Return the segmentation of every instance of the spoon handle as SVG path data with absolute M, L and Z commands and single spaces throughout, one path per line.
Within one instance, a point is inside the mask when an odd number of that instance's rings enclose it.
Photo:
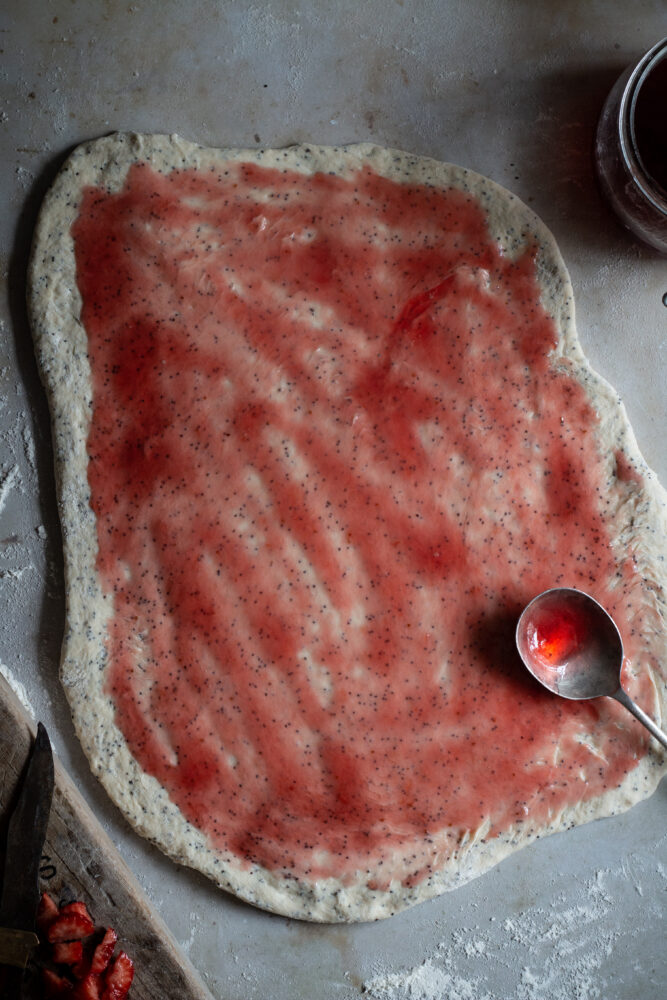
M 650 732 L 663 746 L 667 748 L 667 734 L 660 729 L 642 709 L 638 707 L 632 699 L 627 694 L 622 687 L 619 687 L 615 694 L 610 696 L 614 698 L 633 714 Z

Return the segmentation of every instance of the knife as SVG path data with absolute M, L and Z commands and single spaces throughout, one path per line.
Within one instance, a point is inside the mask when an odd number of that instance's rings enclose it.
M 37 907 L 39 900 L 39 869 L 52 801 L 54 785 L 54 769 L 51 745 L 45 727 L 39 723 L 18 799 L 8 824 L 0 906 L 0 965 L 13 967 L 5 971 L 4 983 L 0 980 L 1 996 L 9 998 L 20 997 L 23 974 L 31 953 L 39 941 L 35 932 Z

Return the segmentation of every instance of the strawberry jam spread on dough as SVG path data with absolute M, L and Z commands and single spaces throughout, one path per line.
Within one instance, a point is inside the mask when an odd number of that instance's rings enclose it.
M 560 585 L 588 590 L 616 616 L 632 665 L 641 586 L 630 557 L 613 546 L 606 517 L 608 478 L 595 433 L 597 416 L 578 380 L 553 354 L 558 334 L 541 301 L 533 251 L 512 260 L 490 236 L 482 206 L 465 191 L 392 181 L 366 167 L 339 177 L 229 162 L 216 171 L 176 170 L 162 175 L 143 162 L 131 166 L 122 191 L 86 188 L 73 232 L 93 386 L 93 412 L 88 441 L 90 498 L 97 519 L 99 577 L 114 606 L 108 626 L 106 681 L 117 724 L 140 767 L 158 780 L 187 818 L 221 851 L 293 877 L 352 879 L 369 870 L 378 888 L 394 877 L 416 885 L 467 832 L 492 838 L 511 829 L 543 827 L 565 808 L 616 786 L 647 750 L 644 729 L 613 703 L 563 701 L 541 690 L 520 665 L 512 639 L 519 611 L 537 592 Z M 652 705 L 651 685 L 631 666 L 624 682 L 641 703 Z

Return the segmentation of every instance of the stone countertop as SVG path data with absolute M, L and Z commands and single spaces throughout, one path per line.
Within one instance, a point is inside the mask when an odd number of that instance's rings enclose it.
M 205 0 L 122 3 L 112 0 L 14 0 L 5 12 L 0 37 L 0 158 L 5 196 L 0 217 L 5 295 L 0 311 L 0 661 L 24 687 L 38 717 L 46 722 L 63 761 L 212 992 L 223 1000 L 353 1000 L 367 983 L 367 996 L 536 1000 L 603 997 L 607 1000 L 659 995 L 667 966 L 657 933 L 667 880 L 667 840 L 663 832 L 667 783 L 631 812 L 535 843 L 469 886 L 376 925 L 312 926 L 257 911 L 216 890 L 200 876 L 176 866 L 134 834 L 91 776 L 77 743 L 57 675 L 64 606 L 59 529 L 55 505 L 48 413 L 37 375 L 24 308 L 26 258 L 38 204 L 66 153 L 79 142 L 115 130 L 174 132 L 206 145 L 245 147 L 371 141 L 471 167 L 510 188 L 539 214 L 556 236 L 574 283 L 580 341 L 593 365 L 622 395 L 643 454 L 665 484 L 667 473 L 664 427 L 667 413 L 667 261 L 633 243 L 599 199 L 590 162 L 594 130 L 603 99 L 621 70 L 666 33 L 663 3 L 638 0 L 631 9 L 621 0 L 564 3 L 371 0 L 243 2 Z

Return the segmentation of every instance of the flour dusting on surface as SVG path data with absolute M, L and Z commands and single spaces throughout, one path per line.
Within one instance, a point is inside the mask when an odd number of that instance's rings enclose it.
M 407 997 L 411 1000 L 429 1000 L 446 996 L 448 1000 L 493 1000 L 487 992 L 478 992 L 478 981 L 468 980 L 448 971 L 446 964 L 438 965 L 431 959 L 427 959 L 422 965 L 410 971 L 377 978 L 367 985 L 365 991 L 368 996 L 381 1000 Z
M 0 661 L 0 675 L 4 677 L 10 687 L 22 705 L 30 715 L 33 720 L 35 720 L 35 712 L 28 696 L 26 689 L 23 684 L 16 679 L 11 671 L 5 664 Z
M 462 928 L 443 941 L 415 967 L 396 971 L 380 971 L 363 985 L 363 995 L 374 1000 L 560 1000 L 607 1000 L 610 996 L 633 995 L 620 990 L 625 986 L 631 990 L 635 972 L 629 963 L 626 983 L 609 981 L 610 955 L 625 952 L 632 956 L 635 939 L 650 926 L 660 927 L 665 909 L 655 900 L 644 909 L 644 889 L 658 881 L 664 893 L 667 888 L 667 874 L 664 865 L 645 855 L 630 854 L 617 867 L 600 869 L 584 884 L 575 901 L 564 892 L 556 894 L 549 906 L 532 906 L 504 919 L 500 936 L 497 924 Z M 657 847 L 667 848 L 667 837 Z M 656 996 L 661 992 L 656 981 Z
M 11 492 L 17 482 L 19 475 L 18 467 L 15 465 L 9 468 L 3 467 L 0 471 L 0 511 L 3 510 Z

